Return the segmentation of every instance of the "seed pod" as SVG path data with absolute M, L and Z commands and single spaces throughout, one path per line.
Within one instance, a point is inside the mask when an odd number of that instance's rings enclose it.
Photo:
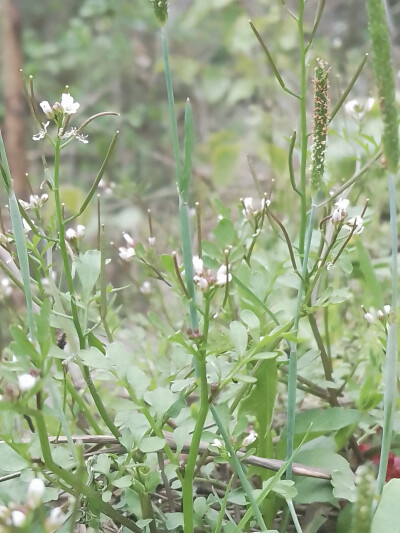
M 387 169 L 392 173 L 396 173 L 399 159 L 399 145 L 397 109 L 395 101 L 395 87 L 393 71 L 391 60 L 389 35 L 384 4 L 382 0 L 367 0 L 367 7 L 369 22 L 369 30 L 372 43 L 373 57 L 373 64 L 378 91 L 379 101 L 382 117 L 384 129 L 382 138 L 383 148 Z
M 313 137 L 311 178 L 311 183 L 313 194 L 319 191 L 323 184 L 323 178 L 325 162 L 325 155 L 327 140 L 329 118 L 328 107 L 329 100 L 328 95 L 328 72 L 327 63 L 320 59 L 317 59 L 317 66 L 315 70 L 314 85 L 314 118 Z
M 162 25 L 165 23 L 168 17 L 168 1 L 166 0 L 150 0 L 153 5 L 154 10 L 156 17 Z

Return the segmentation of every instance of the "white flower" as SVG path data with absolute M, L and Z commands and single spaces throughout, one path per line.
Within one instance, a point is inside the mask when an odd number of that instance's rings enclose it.
M 372 98 L 368 98 L 363 105 L 356 99 L 348 101 L 344 106 L 345 112 L 351 116 L 356 120 L 361 120 L 365 115 L 367 113 L 371 110 L 374 104 L 375 100 Z
M 216 285 L 218 286 L 222 286 L 231 281 L 233 276 L 229 273 L 225 264 L 224 264 L 222 265 L 221 265 L 217 272 L 216 277 Z
M 26 373 L 27 374 L 22 374 L 18 376 L 18 386 L 21 392 L 22 391 L 29 391 L 35 385 L 36 381 L 36 377 L 35 377 L 30 374 Z
M 334 204 L 335 208 L 332 213 L 331 217 L 331 221 L 334 225 L 335 224 L 343 220 L 347 215 L 347 209 L 349 204 L 349 200 L 341 198 Z
M 247 218 L 250 216 L 258 214 L 259 212 L 264 210 L 267 205 L 267 208 L 270 204 L 270 200 L 266 200 L 265 198 L 262 198 L 260 202 L 260 208 L 256 207 L 255 206 L 252 197 L 247 197 L 241 199 L 244 208 L 242 211 L 243 216 Z
M 243 447 L 246 447 L 254 443 L 257 438 L 258 438 L 258 434 L 253 430 L 251 430 L 249 434 L 243 439 L 242 444 Z
M 207 289 L 209 284 L 207 279 L 204 277 L 195 275 L 193 278 L 194 283 L 196 283 L 202 291 L 208 290 Z
M 385 315 L 389 315 L 391 310 L 391 306 L 387 304 L 385 305 L 384 306 L 384 312 L 387 314 Z
M 65 233 L 65 239 L 68 241 L 73 241 L 82 239 L 85 234 L 85 226 L 83 225 L 77 225 L 76 230 L 72 228 L 68 228 Z
M 377 316 L 379 320 L 382 320 L 384 318 L 384 314 L 382 310 L 379 309 L 377 312 Z
M 75 230 L 72 228 L 68 228 L 65 233 L 65 237 L 67 241 L 71 241 L 75 239 L 76 239 L 77 235 Z
M 156 241 L 155 237 L 149 237 L 148 240 L 149 246 L 154 247 L 155 243 L 155 239 Z
M 55 114 L 54 110 L 50 105 L 48 101 L 42 101 L 40 104 L 40 106 L 43 112 L 46 116 L 47 118 L 52 119 L 54 118 Z
M 78 132 L 77 128 L 73 127 L 71 129 L 66 132 L 64 132 L 63 128 L 60 128 L 59 131 L 58 136 L 62 139 L 64 140 L 73 137 L 80 142 L 86 144 L 90 141 L 87 140 L 87 137 L 89 136 L 78 133 Z
M 223 444 L 220 439 L 215 438 L 211 444 L 213 446 L 219 448 L 223 448 Z
M 42 127 L 38 133 L 32 136 L 32 139 L 36 141 L 38 141 L 44 138 L 46 138 L 45 137 L 47 133 L 47 128 L 49 124 L 49 122 L 45 122 L 47 123 L 42 123 Z
M 129 247 L 133 247 L 135 246 L 135 242 L 134 240 L 129 233 L 124 232 L 123 235 L 123 237 L 125 241 Z
M 128 262 L 135 256 L 135 249 L 132 247 L 119 247 L 119 255 L 122 260 Z
M 194 272 L 196 276 L 202 276 L 204 271 L 203 262 L 203 260 L 197 256 L 193 256 L 193 266 Z
M 80 105 L 78 102 L 74 102 L 74 98 L 68 93 L 63 93 L 61 99 L 61 107 L 64 113 L 68 115 L 75 114 L 78 109 L 79 109 Z
M 18 200 L 21 205 L 25 210 L 35 208 L 39 208 L 43 206 L 47 201 L 48 199 L 48 194 L 44 194 L 40 196 L 38 195 L 30 195 L 29 199 L 29 203 L 22 200 Z
M 0 283 L 2 290 L 3 294 L 7 297 L 11 295 L 13 291 L 13 287 L 11 285 L 9 278 L 2 278 Z
M 43 496 L 45 491 L 45 485 L 42 480 L 38 478 L 31 479 L 28 489 L 28 500 L 30 507 L 35 508 L 39 506 L 42 501 Z
M 25 514 L 22 511 L 18 510 L 13 510 L 11 513 L 11 517 L 12 525 L 18 528 L 22 526 L 25 522 L 26 518 Z
M 357 216 L 350 219 L 348 221 L 346 225 L 345 223 L 345 227 L 349 232 L 353 231 L 353 234 L 360 234 L 363 232 L 364 228 L 364 222 L 362 217 Z
M 85 234 L 85 226 L 83 225 L 77 225 L 76 234 L 77 238 L 83 238 L 83 237 Z
M 150 294 L 151 292 L 151 283 L 148 281 L 144 281 L 141 286 L 140 288 L 140 292 L 141 292 L 144 294 Z
M 369 324 L 373 324 L 375 322 L 375 318 L 373 314 L 369 312 L 366 312 L 364 315 L 364 317 Z
M 65 520 L 66 516 L 60 507 L 54 507 L 50 512 L 50 516 L 46 519 L 45 524 L 46 531 L 52 532 L 57 530 L 58 528 L 62 526 Z

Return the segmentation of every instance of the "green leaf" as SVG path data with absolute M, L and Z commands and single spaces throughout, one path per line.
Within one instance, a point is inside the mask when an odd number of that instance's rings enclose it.
M 99 278 L 101 269 L 101 253 L 97 250 L 88 250 L 85 254 L 80 254 L 76 263 L 76 273 L 80 280 L 82 287 L 82 299 L 86 305 L 89 301 L 93 290 L 98 278 Z
M 241 356 L 245 354 L 247 348 L 248 340 L 248 335 L 246 327 L 242 323 L 237 321 L 233 321 L 230 325 L 230 337 L 233 344 L 237 353 Z
M 181 512 L 176 512 L 172 513 L 165 513 L 165 521 L 166 519 L 165 525 L 168 531 L 170 531 L 175 532 L 180 531 L 183 526 L 183 513 Z
M 363 415 L 358 410 L 339 407 L 332 407 L 334 408 L 320 409 L 311 409 L 306 412 L 300 413 L 296 417 L 295 433 L 305 435 L 309 430 L 311 434 L 316 433 L 326 433 L 340 429 L 349 425 L 358 423 L 362 419 Z
M 254 341 L 258 342 L 260 337 L 260 321 L 256 314 L 252 311 L 247 309 L 241 310 L 240 316 L 241 320 L 246 324 L 249 330 L 251 336 Z
M 15 355 L 25 359 L 29 356 L 36 365 L 39 365 L 40 357 L 31 341 L 28 338 L 26 333 L 23 329 L 18 326 L 11 326 L 10 331 L 12 338 L 13 336 L 14 342 L 11 343 L 10 348 Z
M 91 348 L 79 351 L 79 356 L 82 360 L 84 364 L 90 367 L 95 369 L 99 369 L 108 370 L 112 368 L 112 361 L 108 358 L 103 355 L 97 348 L 91 346 Z
M 150 453 L 158 451 L 164 448 L 165 444 L 165 440 L 159 437 L 155 436 L 151 437 L 146 437 L 140 442 L 139 449 L 144 453 Z
M 148 387 L 150 383 L 150 379 L 142 370 L 135 366 L 131 365 L 127 373 L 127 380 L 129 384 L 132 388 L 137 398 L 142 399 L 144 394 Z
M 229 246 L 233 244 L 236 238 L 236 232 L 233 225 L 232 221 L 230 219 L 222 218 L 218 223 L 217 227 L 215 228 L 214 233 L 217 243 L 224 249 Z
M 162 418 L 174 402 L 177 396 L 172 393 L 171 390 L 165 387 L 157 387 L 155 390 L 147 391 L 144 393 L 143 397 L 146 402 L 152 406 L 158 418 Z
M 117 487 L 118 488 L 126 488 L 131 486 L 133 481 L 133 479 L 131 475 L 125 475 L 120 478 L 113 480 L 113 486 Z
M 29 463 L 15 451 L 11 448 L 4 442 L 0 442 L 0 455 L 1 459 L 0 470 L 7 472 L 16 472 L 21 470 L 27 467 Z M 26 453 L 28 445 L 18 445 L 23 447 L 24 452 Z
M 392 479 L 384 486 L 382 496 L 372 521 L 371 529 L 371 533 L 381 533 L 385 532 L 396 533 L 400 533 L 400 479 Z

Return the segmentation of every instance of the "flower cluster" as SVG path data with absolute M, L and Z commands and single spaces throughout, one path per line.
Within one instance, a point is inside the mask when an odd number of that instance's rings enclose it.
M 81 134 L 79 128 L 72 127 L 69 131 L 65 131 L 71 115 L 76 113 L 80 106 L 79 102 L 75 102 L 73 96 L 68 92 L 64 92 L 61 97 L 61 102 L 57 102 L 52 105 L 46 100 L 41 102 L 40 106 L 48 121 L 42 123 L 39 132 L 32 136 L 33 140 L 38 141 L 46 137 L 47 135 L 47 129 L 50 123 L 50 120 L 54 121 L 58 128 L 58 135 L 61 139 L 66 140 L 71 138 L 75 138 L 86 145 L 88 143 L 87 136 Z
M 194 275 L 193 280 L 199 287 L 202 291 L 206 291 L 210 286 L 224 286 L 232 280 L 232 276 L 229 270 L 225 264 L 221 265 L 217 271 L 215 275 L 208 269 L 204 269 L 203 260 L 197 256 L 193 256 L 193 263 Z
M 391 307 L 389 304 L 385 304 L 382 311 L 380 308 L 379 310 L 375 312 L 375 310 L 373 309 L 367 312 L 363 306 L 364 313 L 364 317 L 369 324 L 373 324 L 374 323 L 378 320 L 382 322 L 382 321 L 386 321 L 391 311 Z
M 126 262 L 130 262 L 136 254 L 135 249 L 135 242 L 134 240 L 129 233 L 124 232 L 123 237 L 127 245 L 128 246 L 122 246 L 118 248 L 119 253 L 119 257 L 124 261 Z
M 76 230 L 72 228 L 68 228 L 65 233 L 65 239 L 70 242 L 75 242 L 82 239 L 84 237 L 86 229 L 84 225 L 77 225 Z
M 260 207 L 255 206 L 254 199 L 251 197 L 247 197 L 245 198 L 241 198 L 241 202 L 243 206 L 242 214 L 246 218 L 253 217 L 259 213 L 264 211 L 265 207 L 269 207 L 271 201 L 264 198 L 262 198 L 260 202 Z
M 46 194 L 42 194 L 41 196 L 37 195 L 30 195 L 29 200 L 29 202 L 23 201 L 24 200 L 19 200 L 20 205 L 26 210 L 32 209 L 36 209 L 40 208 L 46 203 L 48 199 L 48 195 Z
M 375 102 L 374 98 L 368 97 L 364 103 L 361 103 L 356 99 L 348 101 L 344 106 L 345 112 L 350 116 L 356 120 L 360 121 L 372 108 Z
M 349 205 L 349 199 L 341 198 L 334 204 L 335 208 L 330 216 L 331 223 L 335 225 L 345 220 L 348 214 L 347 209 Z M 363 232 L 364 228 L 364 221 L 361 216 L 357 216 L 350 219 L 344 224 L 344 228 L 353 233 L 354 234 L 359 234 Z
M 2 526 L 5 526 L 7 532 L 11 527 L 14 532 L 14 530 L 26 527 L 31 520 L 30 516 L 36 509 L 42 505 L 45 489 L 45 485 L 42 479 L 38 478 L 33 478 L 30 482 L 27 493 L 27 499 L 24 505 L 17 505 L 10 503 L 6 506 L 0 506 L 0 531 L 4 530 Z M 44 532 L 53 532 L 60 528 L 65 521 L 66 517 L 60 507 L 56 507 L 51 509 L 49 516 L 44 520 Z

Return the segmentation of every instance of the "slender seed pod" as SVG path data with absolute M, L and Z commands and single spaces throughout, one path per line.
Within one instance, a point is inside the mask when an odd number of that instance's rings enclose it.
M 313 195 L 322 189 L 325 163 L 325 157 L 329 120 L 328 105 L 329 101 L 328 94 L 328 74 L 329 70 L 326 62 L 317 58 L 317 66 L 315 70 L 314 85 L 314 115 L 313 138 L 313 144 L 311 157 L 312 161 L 311 176 L 311 183 Z
M 168 0 L 150 0 L 153 5 L 154 10 L 156 17 L 161 24 L 164 25 L 168 17 Z
M 399 154 L 398 115 L 395 100 L 395 87 L 393 71 L 391 60 L 390 45 L 385 9 L 384 4 L 382 0 L 367 0 L 367 9 L 369 21 L 369 30 L 372 43 L 373 57 L 373 64 L 378 91 L 380 106 L 384 128 L 382 139 L 384 155 L 386 160 L 386 165 L 389 172 L 394 173 L 398 170 Z

